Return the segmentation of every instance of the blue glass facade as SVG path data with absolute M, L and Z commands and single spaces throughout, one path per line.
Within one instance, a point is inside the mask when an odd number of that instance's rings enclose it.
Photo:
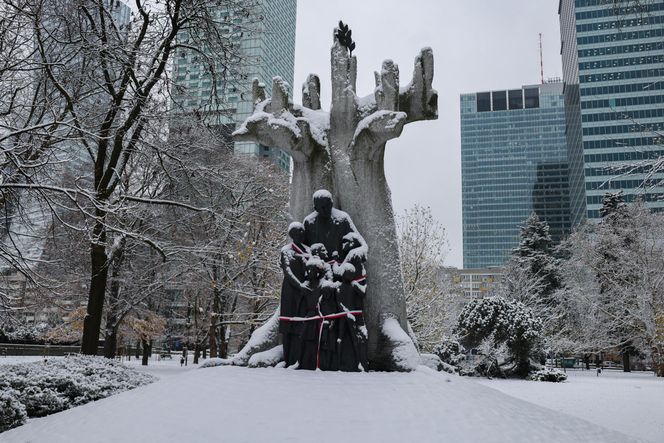
M 464 268 L 483 268 L 503 265 L 519 241 L 519 228 L 533 211 L 549 223 L 553 238 L 558 240 L 569 231 L 568 161 L 565 134 L 564 98 L 562 92 L 562 83 L 547 83 L 506 91 L 496 91 L 461 95 L 461 135 Z
M 602 196 L 609 191 L 624 190 L 627 202 L 641 197 L 654 210 L 664 210 L 664 189 L 661 185 L 664 174 L 651 174 L 648 165 L 654 159 L 664 155 L 664 37 L 664 0 L 561 0 L 559 8 L 567 125 L 570 166 L 570 199 L 572 224 L 577 224 L 585 218 L 598 219 Z
M 196 112 L 205 116 L 208 124 L 224 127 L 223 132 L 229 134 L 253 112 L 252 90 L 253 79 L 257 78 L 266 85 L 269 95 L 273 76 L 279 76 L 293 85 L 297 0 L 263 0 L 259 2 L 250 0 L 237 2 L 220 2 L 222 6 L 214 7 L 213 12 L 221 33 L 237 43 L 238 54 L 229 53 L 226 59 L 216 61 L 217 75 L 214 79 L 206 65 L 207 61 L 196 51 L 184 49 L 179 50 L 174 63 L 173 76 L 175 83 L 173 98 L 178 108 L 186 112 Z M 250 142 L 234 142 L 235 153 L 258 155 L 271 158 L 285 170 L 290 169 L 290 156 L 283 151 Z M 190 44 L 188 35 L 184 33 L 178 36 L 180 43 Z

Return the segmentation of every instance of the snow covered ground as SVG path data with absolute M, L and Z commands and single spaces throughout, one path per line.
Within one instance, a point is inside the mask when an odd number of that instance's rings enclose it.
M 568 380 L 564 383 L 533 382 L 520 380 L 496 380 L 478 379 L 480 383 L 517 398 L 584 419 L 607 428 L 656 443 L 664 441 L 664 379 L 655 377 L 652 372 L 638 372 L 626 373 L 614 370 L 606 370 L 597 378 L 595 371 L 567 370 Z
M 161 371 L 164 376 L 158 382 L 47 417 L 31 420 L 28 424 L 0 435 L 3 442 L 180 442 L 339 442 L 511 442 L 630 442 L 629 437 L 559 412 L 555 412 L 509 396 L 471 380 L 434 372 L 423 367 L 412 373 L 336 373 L 231 367 L 219 367 L 203 369 L 180 368 L 179 361 L 165 361 L 149 366 L 146 371 Z
M 43 360 L 44 357 L 40 356 L 4 356 L 0 358 L 0 365 L 14 364 L 19 363 L 26 363 Z M 58 357 L 51 357 L 54 358 L 60 358 Z

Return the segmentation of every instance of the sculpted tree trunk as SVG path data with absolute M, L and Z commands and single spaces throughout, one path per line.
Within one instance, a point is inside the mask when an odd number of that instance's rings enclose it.
M 238 140 L 250 140 L 286 150 L 293 156 L 294 166 L 290 200 L 291 215 L 299 221 L 312 210 L 312 193 L 318 189 L 326 189 L 333 193 L 336 207 L 348 213 L 368 244 L 369 252 L 366 265 L 368 278 L 365 314 L 369 340 L 369 357 L 371 370 L 412 370 L 419 362 L 417 351 L 408 334 L 404 289 L 390 192 L 384 173 L 384 153 L 386 142 L 400 135 L 405 124 L 415 121 L 437 118 L 437 92 L 432 89 L 433 57 L 431 49 L 425 47 L 416 58 L 413 80 L 406 87 L 400 88 L 398 67 L 390 60 L 384 62 L 380 73 L 375 73 L 376 87 L 373 95 L 361 98 L 356 95 L 356 59 L 336 37 L 331 51 L 332 103 L 329 115 L 320 109 L 320 84 L 317 76 L 310 75 L 303 87 L 303 107 L 289 103 L 285 83 L 279 78 L 274 79 L 271 100 L 266 98 L 263 88 L 254 80 L 255 111 L 234 134 Z

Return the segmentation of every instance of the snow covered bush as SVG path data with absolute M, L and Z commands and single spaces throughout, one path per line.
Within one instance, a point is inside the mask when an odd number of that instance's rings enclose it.
M 496 349 L 504 344 L 508 351 L 510 359 L 503 363 L 513 363 L 513 367 L 507 371 L 525 378 L 530 370 L 530 359 L 535 352 L 541 337 L 542 321 L 534 315 L 533 311 L 521 303 L 513 300 L 508 300 L 497 296 L 473 300 L 466 305 L 459 316 L 455 330 L 462 344 L 468 348 L 477 348 L 483 344 L 486 349 Z M 502 362 L 497 362 L 502 366 Z
M 19 393 L 19 399 L 23 405 L 29 417 L 41 417 L 67 409 L 71 407 L 69 398 L 63 394 L 50 387 L 45 387 L 29 384 Z
M 21 425 L 25 423 L 27 418 L 26 410 L 17 397 L 19 393 L 15 390 L 0 387 L 0 432 L 2 432 Z
M 528 378 L 531 380 L 537 381 L 558 382 L 562 382 L 567 380 L 567 374 L 558 370 L 554 369 L 542 369 L 531 374 Z
M 466 358 L 465 353 L 465 348 L 456 340 L 445 338 L 444 340 L 433 348 L 433 353 L 439 357 L 441 361 L 449 365 L 456 367 Z
M 0 393 L 9 393 L 21 406 L 23 412 L 29 417 L 40 417 L 106 397 L 127 390 L 150 383 L 155 380 L 154 376 L 138 372 L 114 361 L 99 357 L 83 356 L 71 356 L 64 358 L 57 358 L 46 361 L 0 366 Z
M 17 323 L 13 324 L 7 322 L 0 325 L 0 337 L 3 337 L 10 342 L 24 342 L 28 343 L 43 342 L 43 336 L 50 327 L 46 323 L 26 324 Z

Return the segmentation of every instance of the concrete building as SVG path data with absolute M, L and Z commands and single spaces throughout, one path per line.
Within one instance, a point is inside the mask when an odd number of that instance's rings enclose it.
M 621 1 L 603 0 L 560 0 L 559 7 L 567 133 L 569 152 L 571 222 L 574 226 L 586 218 L 598 220 L 602 197 L 605 193 L 623 190 L 628 202 L 641 197 L 653 210 L 663 210 L 664 204 L 663 172 L 647 178 L 650 169 L 643 163 L 664 155 L 664 15 L 664 0 Z
M 473 269 L 503 265 L 519 241 L 520 227 L 533 211 L 549 224 L 553 238 L 558 241 L 570 230 L 567 151 L 565 135 L 565 118 L 562 82 L 551 82 L 539 85 L 525 86 L 519 89 L 461 94 L 461 146 L 462 168 L 463 252 L 464 268 Z
M 175 84 L 173 99 L 175 112 L 202 115 L 208 125 L 218 127 L 220 132 L 230 140 L 230 133 L 253 112 L 252 81 L 257 78 L 271 89 L 273 76 L 280 76 L 292 86 L 294 79 L 294 63 L 296 20 L 296 0 L 263 0 L 259 2 L 248 0 L 234 4 L 232 9 L 226 5 L 216 7 L 213 12 L 221 34 L 236 43 L 237 53 L 222 60 L 214 60 L 216 76 L 212 75 L 204 56 L 197 51 L 182 49 L 176 55 L 173 67 L 173 77 Z M 290 156 L 281 150 L 249 142 L 234 142 L 235 153 L 250 154 L 270 158 L 285 170 L 290 170 Z M 181 43 L 191 45 L 194 40 L 190 34 L 182 33 L 178 38 Z
M 500 268 L 486 268 L 482 269 L 461 269 L 456 272 L 453 277 L 453 283 L 460 285 L 460 291 L 463 296 L 464 300 L 468 301 L 477 298 L 488 297 L 496 295 L 496 291 L 504 270 Z

